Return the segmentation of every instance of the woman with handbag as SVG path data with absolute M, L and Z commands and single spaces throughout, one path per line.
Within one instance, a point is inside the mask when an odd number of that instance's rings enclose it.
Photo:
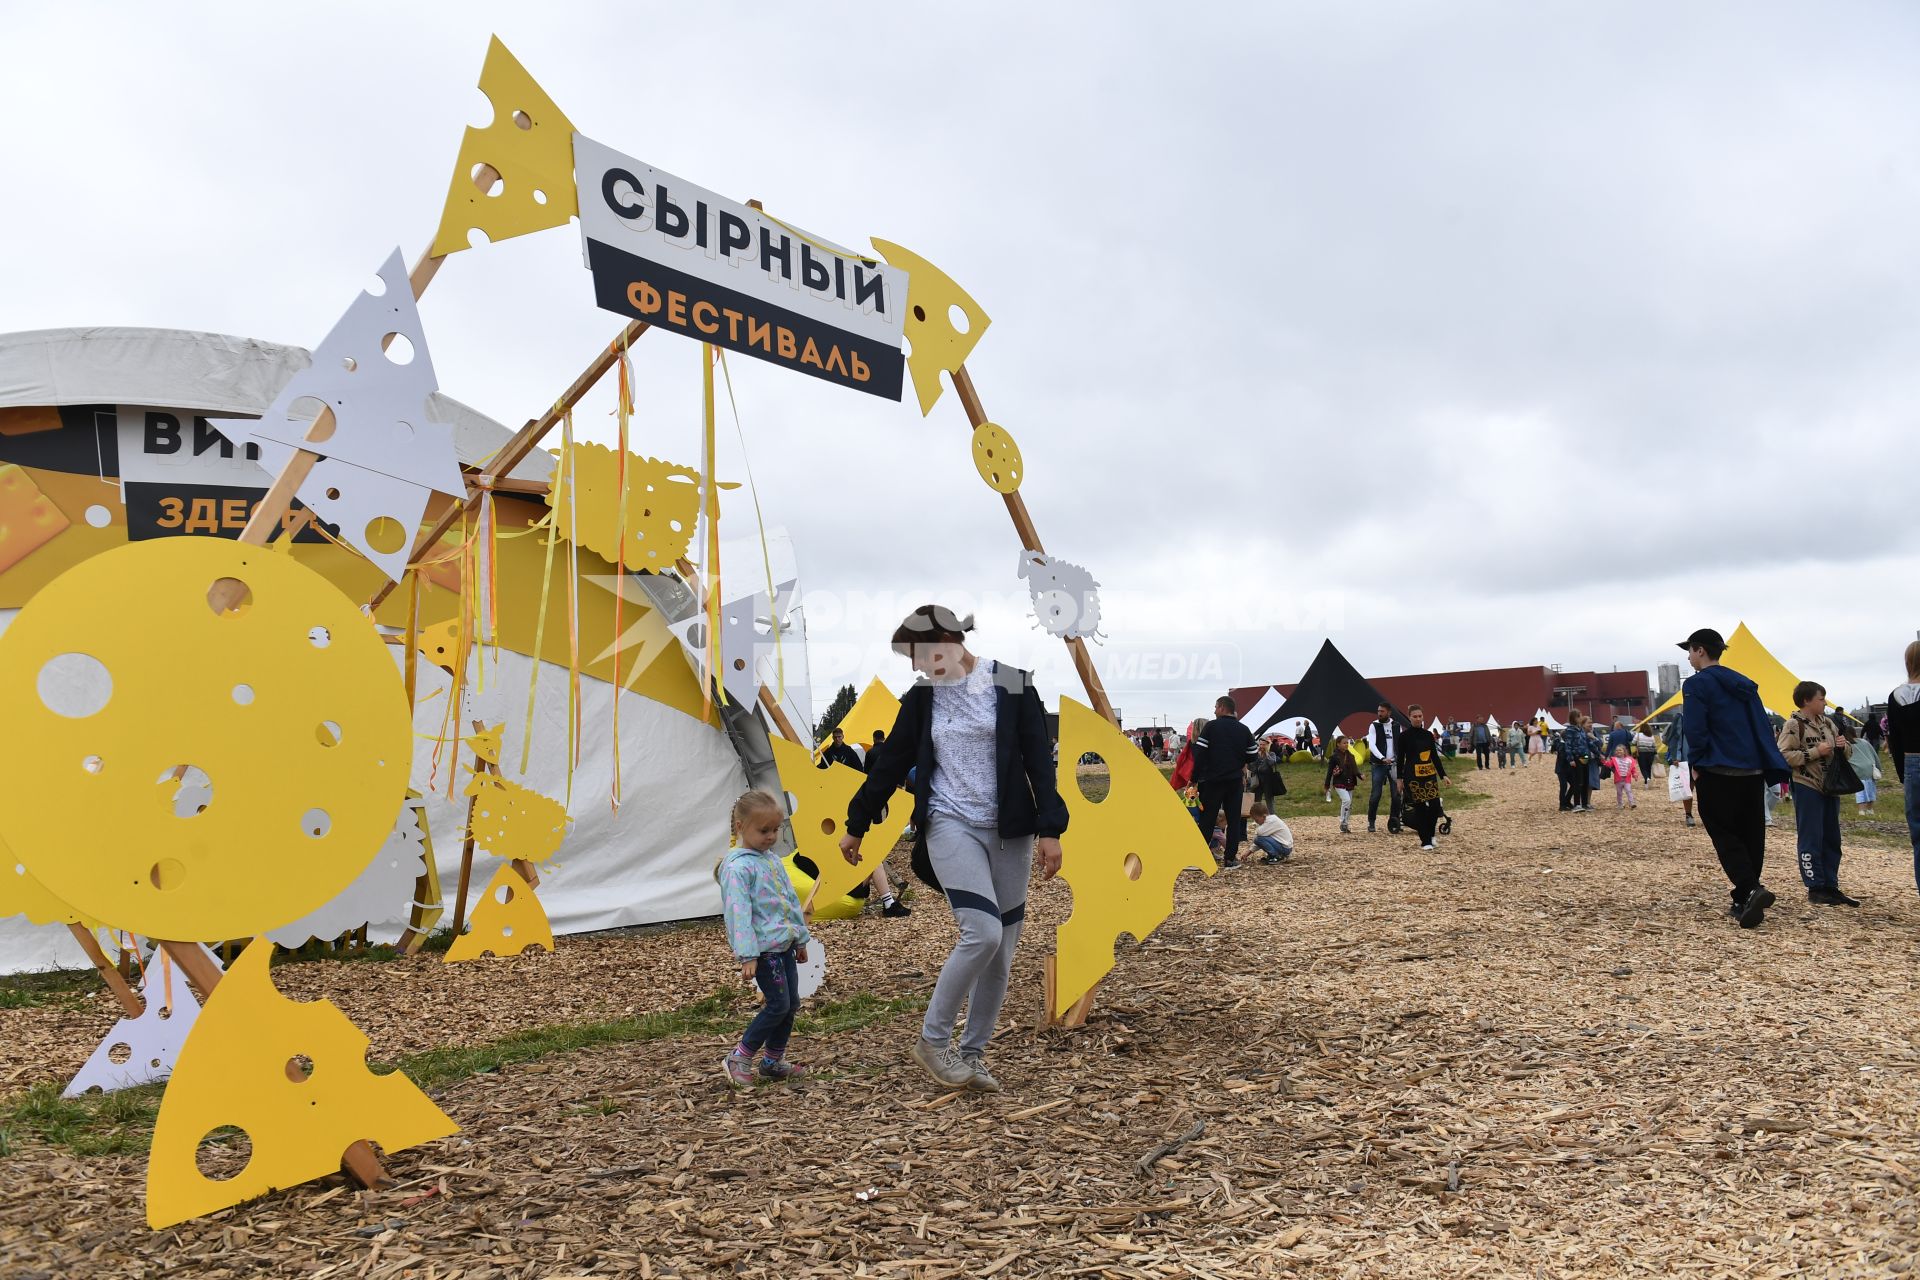
M 1839 798 L 1860 788 L 1847 756 L 1849 741 L 1826 715 L 1826 690 L 1816 682 L 1802 681 L 1792 692 L 1797 709 L 1780 730 L 1777 745 L 1790 768 L 1800 873 L 1812 904 L 1858 907 L 1859 902 L 1840 891 L 1837 879 L 1841 855 Z
M 1257 755 L 1251 765 L 1251 769 L 1254 792 L 1270 813 L 1274 810 L 1278 797 L 1286 794 L 1286 784 L 1280 770 L 1280 762 L 1265 738 L 1258 742 Z

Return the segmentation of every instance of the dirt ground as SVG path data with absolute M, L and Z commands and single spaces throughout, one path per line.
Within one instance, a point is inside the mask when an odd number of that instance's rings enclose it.
M 396 1186 L 363 1194 L 333 1176 L 164 1233 L 143 1226 L 143 1157 L 93 1157 L 29 1141 L 0 1163 L 0 1273 L 9 1276 L 569 1277 L 574 1276 L 1482 1276 L 1906 1274 L 1920 1236 L 1920 908 L 1904 843 L 1854 844 L 1842 872 L 1859 910 L 1808 906 L 1793 869 L 1788 809 L 1768 859 L 1780 903 L 1758 931 L 1737 930 L 1707 840 L 1660 797 L 1632 811 L 1560 815 L 1546 767 L 1476 775 L 1489 797 L 1428 855 L 1405 836 L 1337 835 L 1332 818 L 1299 818 L 1292 863 L 1181 881 L 1177 915 L 1144 944 L 1127 943 L 1085 1029 L 1038 1027 L 1041 958 L 1069 901 L 1062 885 L 1037 885 L 994 1064 L 1004 1095 L 943 1095 L 906 1058 L 919 1024 L 914 1013 L 794 1045 L 816 1079 L 730 1095 L 717 1068 L 727 1035 L 681 1037 L 550 1056 L 435 1090 L 461 1134 L 387 1159 Z M 445 1043 L 482 1043 L 522 1027 L 679 1007 L 726 981 L 719 933 L 706 925 L 640 938 L 565 940 L 556 955 L 447 967 L 430 960 L 296 965 L 275 971 L 287 995 L 332 998 L 371 1036 L 378 1060 Z M 924 896 L 913 918 L 823 924 L 831 997 L 924 993 L 954 934 L 941 904 Z M 105 999 L 0 1014 L 0 1095 L 71 1073 L 113 1021 Z

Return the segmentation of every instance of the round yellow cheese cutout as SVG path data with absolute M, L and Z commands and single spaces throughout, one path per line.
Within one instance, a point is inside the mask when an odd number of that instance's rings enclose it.
M 37 592 L 0 639 L 0 778 L 0 829 L 21 864 L 53 894 L 80 912 L 151 938 L 212 941 L 262 933 L 322 906 L 354 880 L 381 847 L 405 797 L 412 745 L 410 716 L 396 665 L 368 619 L 328 580 L 285 555 L 212 537 L 177 537 L 125 545 L 84 561 Z
M 972 439 L 972 455 L 978 472 L 990 487 L 1003 494 L 1012 494 L 1018 490 L 1024 473 L 1023 462 L 1017 443 L 1002 427 L 987 422 L 975 430 Z

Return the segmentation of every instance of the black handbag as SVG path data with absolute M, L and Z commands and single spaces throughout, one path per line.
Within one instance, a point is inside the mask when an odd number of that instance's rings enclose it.
M 1847 752 L 1837 749 L 1827 759 L 1821 790 L 1822 794 L 1836 797 L 1856 794 L 1864 790 L 1864 784 L 1853 766 Z

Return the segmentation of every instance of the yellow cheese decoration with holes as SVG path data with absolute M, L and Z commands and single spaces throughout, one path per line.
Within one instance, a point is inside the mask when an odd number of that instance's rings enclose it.
M 990 318 L 953 279 L 926 260 L 896 244 L 875 238 L 871 243 L 890 265 L 909 272 L 908 305 L 903 331 L 911 347 L 907 361 L 923 416 L 929 413 L 943 391 L 939 374 L 944 371 L 951 375 L 960 369 L 990 324 Z M 957 306 L 968 321 L 964 332 L 955 327 L 950 313 Z
M 842 730 L 847 742 L 866 749 L 871 747 L 876 729 L 890 733 L 900 710 L 899 699 L 876 677 L 869 684 L 836 727 Z M 816 760 L 831 742 L 831 735 L 813 750 Z
M 493 107 L 493 120 L 484 128 L 469 127 L 463 136 L 440 226 L 430 252 L 437 257 L 470 248 L 469 231 L 478 228 L 493 242 L 566 224 L 578 211 L 573 172 L 573 125 L 496 36 L 491 39 L 478 84 Z M 499 180 L 483 189 L 473 175 L 484 164 L 498 173 Z
M 67 517 L 43 494 L 30 476 L 18 465 L 0 464 L 0 574 L 6 571 L 71 527 Z
M 503 958 L 515 955 L 533 945 L 551 952 L 555 948 L 549 920 L 533 889 L 509 862 L 498 869 L 469 917 L 469 930 L 455 940 L 444 957 L 447 964 L 477 959 L 488 952 Z
M 1183 870 L 1196 867 L 1211 877 L 1216 870 L 1209 846 L 1179 796 L 1133 743 L 1096 712 L 1068 697 L 1060 698 L 1058 788 L 1067 805 L 1071 824 L 1061 839 L 1063 857 L 1061 875 L 1072 888 L 1072 912 L 1057 929 L 1055 1014 L 1063 1014 L 1113 968 L 1115 940 L 1124 933 L 1143 940 L 1174 911 L 1174 883 Z M 1086 799 L 1077 782 L 1076 762 L 1088 751 L 1101 756 L 1109 770 L 1109 792 L 1098 802 Z
M 91 930 L 101 927 L 100 922 L 84 917 L 52 894 L 15 858 L 4 842 L 0 840 L 0 919 L 23 914 L 30 923 L 36 925 L 63 925 L 79 923 Z
M 547 498 L 561 536 L 613 562 L 624 544 L 624 563 L 629 570 L 667 571 L 688 551 L 700 507 L 699 473 L 693 469 L 631 453 L 627 454 L 624 540 L 621 536 L 619 452 L 601 445 L 577 443 L 564 455 Z
M 459 624 L 457 619 L 438 624 L 419 627 L 414 647 L 421 658 L 432 665 L 439 667 L 451 675 L 454 669 L 459 637 Z
M 259 938 L 249 945 L 208 998 L 177 1060 L 155 1124 L 147 1173 L 147 1219 L 156 1230 L 337 1172 L 348 1148 L 358 1141 L 372 1141 L 388 1154 L 457 1133 L 459 1127 L 410 1080 L 398 1072 L 376 1077 L 366 1064 L 369 1041 L 329 1000 L 298 1003 L 281 996 L 269 977 L 272 942 Z M 195 1157 L 204 1140 L 226 1125 L 243 1130 L 252 1149 L 243 1169 L 221 1181 L 202 1175 Z
M 287 555 L 218 538 L 176 537 L 127 544 L 84 561 L 40 590 L 0 639 L 0 778 L 0 827 L 18 859 L 51 893 L 78 911 L 148 937 L 198 942 L 249 936 L 293 921 L 334 898 L 362 872 L 386 841 L 405 796 L 414 740 L 405 692 L 386 646 L 356 603 L 313 570 Z M 215 615 L 208 593 L 223 578 L 242 584 L 238 606 Z
M 783 788 L 795 799 L 791 820 L 796 853 L 809 857 L 820 869 L 814 896 L 816 906 L 838 899 L 866 879 L 898 841 L 911 815 L 912 801 L 909 795 L 897 792 L 885 816 L 863 836 L 860 863 L 849 865 L 839 848 L 849 801 L 866 779 L 861 772 L 837 763 L 820 770 L 804 747 L 776 736 L 771 743 Z
M 564 805 L 538 792 L 487 772 L 476 773 L 464 794 L 475 799 L 468 830 L 479 847 L 496 857 L 539 863 L 551 857 L 559 848 L 568 830 L 568 816 Z
M 1024 474 L 1023 458 L 1017 444 L 1006 430 L 993 423 L 985 423 L 974 431 L 971 444 L 973 460 L 982 479 L 997 492 L 1009 495 L 1018 491 Z

